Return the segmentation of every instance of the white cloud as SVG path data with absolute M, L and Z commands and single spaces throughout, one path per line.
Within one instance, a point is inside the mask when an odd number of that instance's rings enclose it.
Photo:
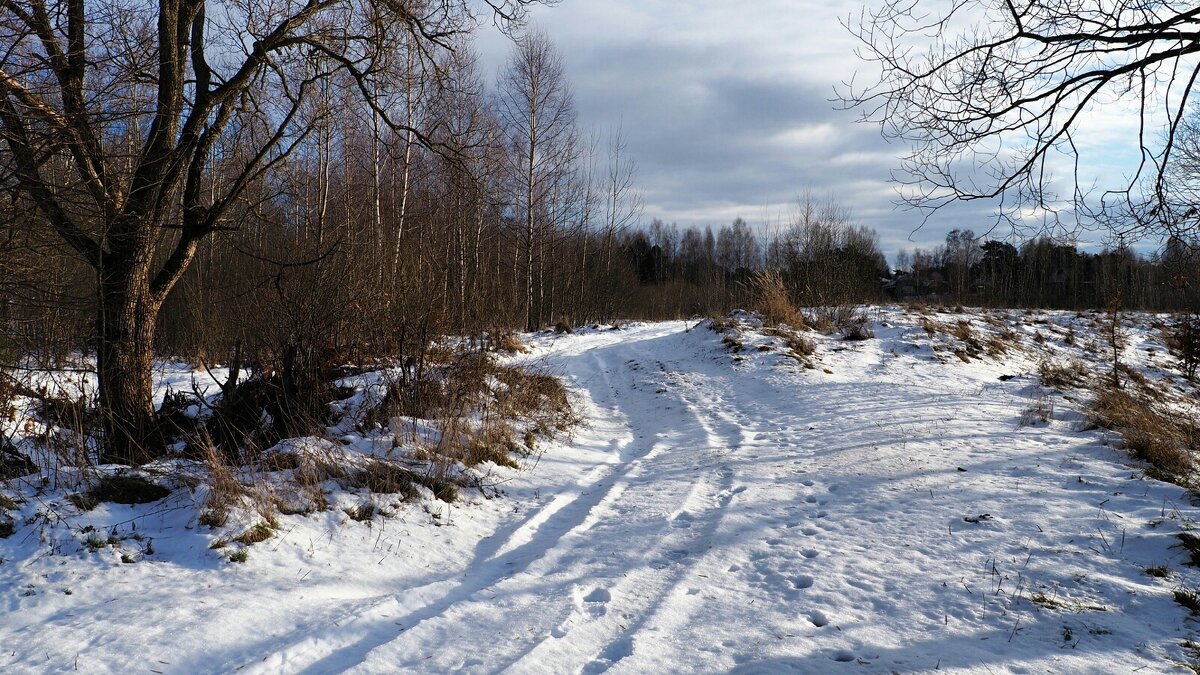
M 874 127 L 856 124 L 856 112 L 838 110 L 832 100 L 836 87 L 853 78 L 857 69 L 869 80 L 869 68 L 854 55 L 855 39 L 839 22 L 862 11 L 861 1 L 823 2 L 812 0 L 756 0 L 747 3 L 722 0 L 566 0 L 556 6 L 533 10 L 532 21 L 546 29 L 561 50 L 575 91 L 582 125 L 595 128 L 623 127 L 646 197 L 646 219 L 656 217 L 686 225 L 722 225 L 738 215 L 753 220 L 790 211 L 797 195 L 807 190 L 831 196 L 851 209 L 859 221 L 879 231 L 886 246 L 934 243 L 954 226 L 986 231 L 994 222 L 977 203 L 941 212 L 913 235 L 923 216 L 894 208 L 895 190 L 889 179 L 907 148 L 886 143 Z M 1112 112 L 1094 119 L 1096 144 L 1128 133 L 1128 119 Z M 507 56 L 507 45 L 493 34 L 480 41 L 484 62 L 497 69 Z

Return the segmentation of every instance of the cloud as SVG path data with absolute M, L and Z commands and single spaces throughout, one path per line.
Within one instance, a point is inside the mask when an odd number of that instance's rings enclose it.
M 535 9 L 531 20 L 547 31 L 562 53 L 575 94 L 581 124 L 586 129 L 622 128 L 645 196 L 645 216 L 689 226 L 722 225 L 739 215 L 753 221 L 784 218 L 800 193 L 826 194 L 851 210 L 858 221 L 877 230 L 890 253 L 899 247 L 933 246 L 954 226 L 985 232 L 993 221 L 981 205 L 960 206 L 938 214 L 921 228 L 922 215 L 894 208 L 895 189 L 889 178 L 908 148 L 886 143 L 875 127 L 856 123 L 857 112 L 840 110 L 833 101 L 836 87 L 866 67 L 854 54 L 855 40 L 839 22 L 862 10 L 857 1 L 843 4 L 806 0 L 756 0 L 752 4 L 721 0 L 567 0 L 552 7 Z M 494 34 L 479 41 L 484 62 L 499 70 L 510 48 Z

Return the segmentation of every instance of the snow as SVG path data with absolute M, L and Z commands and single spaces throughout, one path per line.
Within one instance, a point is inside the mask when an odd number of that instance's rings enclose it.
M 141 506 L 106 504 L 86 513 L 41 507 L 58 498 L 50 486 L 23 485 L 18 531 L 0 544 L 0 668 L 5 672 L 442 672 L 592 673 L 603 672 L 876 673 L 933 671 L 995 673 L 1181 672 L 1176 663 L 1194 658 L 1179 645 L 1193 634 L 1187 611 L 1172 600 L 1173 589 L 1200 585 L 1175 537 L 1198 515 L 1181 488 L 1144 478 L 1110 432 L 1083 429 L 1079 392 L 1046 392 L 1037 383 L 1038 354 L 1029 347 L 998 357 L 955 358 L 953 337 L 927 334 L 915 316 L 894 308 L 874 312 L 874 339 L 855 343 L 819 336 L 812 369 L 783 353 L 782 342 L 745 325 L 737 337 L 745 346 L 735 355 L 703 324 L 668 321 L 527 337 L 531 352 L 515 357 L 563 376 L 585 422 L 570 438 L 547 445 L 519 471 L 495 469 L 503 494 L 495 499 L 468 492 L 454 505 L 427 498 L 364 524 L 338 510 L 281 517 L 277 536 L 250 548 L 245 564 L 228 563 L 196 518 L 203 491 L 181 488 L 159 503 Z M 1049 338 L 1046 350 L 1083 357 L 1086 351 L 1062 343 L 1060 326 L 1074 325 L 1081 342 L 1097 339 L 1088 317 L 1054 313 L 1031 316 L 944 315 L 938 322 L 969 321 L 978 336 L 1012 329 L 1028 347 L 1039 330 Z M 1128 358 L 1140 368 L 1171 359 L 1145 318 L 1129 325 Z M 91 551 L 85 543 L 87 526 L 121 543 Z M 1023 425 L 1022 416 L 1041 400 L 1049 420 Z M 1172 570 L 1169 579 L 1152 578 L 1143 570 L 1160 564 Z

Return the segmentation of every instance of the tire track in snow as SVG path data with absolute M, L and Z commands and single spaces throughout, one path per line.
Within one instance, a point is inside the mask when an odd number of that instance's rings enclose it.
M 408 636 L 432 623 L 448 623 L 447 614 L 457 614 L 473 603 L 479 603 L 484 592 L 526 582 L 529 575 L 571 574 L 575 550 L 597 534 L 592 530 L 621 513 L 621 504 L 631 488 L 665 495 L 658 468 L 652 471 L 646 467 L 661 455 L 706 448 L 724 451 L 735 440 L 715 435 L 692 405 L 681 400 L 667 405 L 680 405 L 692 415 L 691 429 L 659 432 L 657 442 L 639 442 L 627 430 L 653 428 L 655 409 L 664 406 L 656 388 L 642 386 L 641 405 L 630 405 L 626 374 L 636 380 L 639 375 L 652 375 L 649 384 L 659 385 L 656 375 L 638 365 L 654 359 L 635 342 L 593 348 L 588 371 L 572 375 L 591 392 L 593 405 L 612 414 L 624 408 L 624 417 L 637 414 L 642 419 L 624 419 L 604 431 L 618 456 L 613 464 L 596 467 L 589 475 L 594 479 L 575 490 L 556 494 L 547 505 L 500 533 L 480 543 L 466 575 L 456 582 L 434 582 L 426 590 L 454 583 L 449 589 L 432 591 L 433 599 L 399 617 L 396 611 L 404 599 L 373 600 L 365 611 L 348 623 L 323 629 L 252 666 L 248 671 L 333 672 L 359 665 L 364 670 L 384 670 L 396 667 L 392 652 L 402 651 Z M 691 540 L 703 541 L 716 528 L 716 521 L 705 522 L 693 505 L 697 499 L 714 501 L 717 512 L 731 497 L 732 470 L 725 466 L 703 481 L 680 471 L 674 485 L 681 494 L 661 520 L 655 538 L 658 556 L 647 568 L 648 572 L 607 589 L 594 589 L 585 595 L 592 600 L 574 601 L 556 628 L 547 628 L 547 640 L 560 641 L 553 634 L 565 635 L 581 607 L 593 612 L 600 605 L 611 606 L 613 618 L 644 613 L 644 606 L 666 595 L 684 573 L 683 561 L 693 553 L 690 548 L 679 548 Z M 605 645 L 585 655 L 589 659 L 617 658 L 623 638 L 615 634 L 630 626 L 615 621 L 604 625 L 606 637 L 595 636 L 586 642 Z M 532 566 L 549 557 L 561 558 L 564 568 L 531 570 Z M 677 527 L 681 513 L 690 513 L 691 528 Z M 519 660 L 539 647 L 535 645 L 511 661 L 520 670 Z M 646 593 L 650 587 L 662 588 L 660 593 Z M 578 634 L 567 643 L 577 644 Z
M 671 436 L 671 450 L 676 456 L 702 449 L 704 456 L 686 458 L 685 463 L 694 473 L 690 482 L 685 478 L 681 497 L 670 501 L 678 506 L 666 515 L 664 533 L 659 545 L 657 560 L 626 575 L 610 588 L 596 589 L 593 594 L 602 593 L 608 607 L 602 616 L 610 619 L 587 622 L 569 630 L 561 626 L 553 634 L 509 666 L 515 672 L 539 672 L 545 663 L 553 663 L 567 670 L 586 674 L 601 672 L 618 664 L 632 653 L 637 638 L 684 580 L 694 575 L 694 570 L 710 549 L 726 508 L 739 491 L 734 488 L 735 472 L 725 459 L 741 443 L 741 430 L 732 424 L 722 424 L 719 430 L 707 420 L 706 406 L 698 404 L 683 393 L 695 393 L 695 387 L 676 388 L 678 401 L 686 413 L 687 426 L 696 427 L 686 432 L 681 424 Z M 638 349 L 638 363 L 652 363 L 668 380 L 667 384 L 677 384 L 666 364 L 644 349 Z M 640 488 L 652 490 L 662 489 L 657 476 L 652 476 Z M 634 428 L 645 428 L 653 421 L 633 419 Z M 588 646 L 592 647 L 592 657 L 580 666 L 578 657 L 586 655 Z M 573 614 L 566 623 L 572 623 L 578 616 Z

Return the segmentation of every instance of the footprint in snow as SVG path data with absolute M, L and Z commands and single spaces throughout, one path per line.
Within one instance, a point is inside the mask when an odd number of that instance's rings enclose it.
M 683 550 L 673 550 L 666 553 L 662 558 L 651 563 L 651 568 L 658 570 L 664 569 L 677 562 L 681 561 L 689 555 L 689 551 Z
M 591 603 L 606 603 L 612 600 L 611 592 L 607 589 L 603 588 L 596 588 L 586 596 L 583 598 L 584 602 Z
M 599 618 L 603 616 L 607 613 L 607 604 L 612 598 L 611 592 L 607 589 L 603 588 L 596 588 L 583 598 L 584 607 L 589 615 L 595 618 Z
M 825 614 L 818 610 L 816 610 L 809 614 L 809 621 L 816 627 L 820 628 L 829 624 L 829 620 Z
M 692 514 L 685 512 L 678 515 L 671 523 L 672 527 L 680 529 L 687 529 L 692 527 L 694 518 Z

